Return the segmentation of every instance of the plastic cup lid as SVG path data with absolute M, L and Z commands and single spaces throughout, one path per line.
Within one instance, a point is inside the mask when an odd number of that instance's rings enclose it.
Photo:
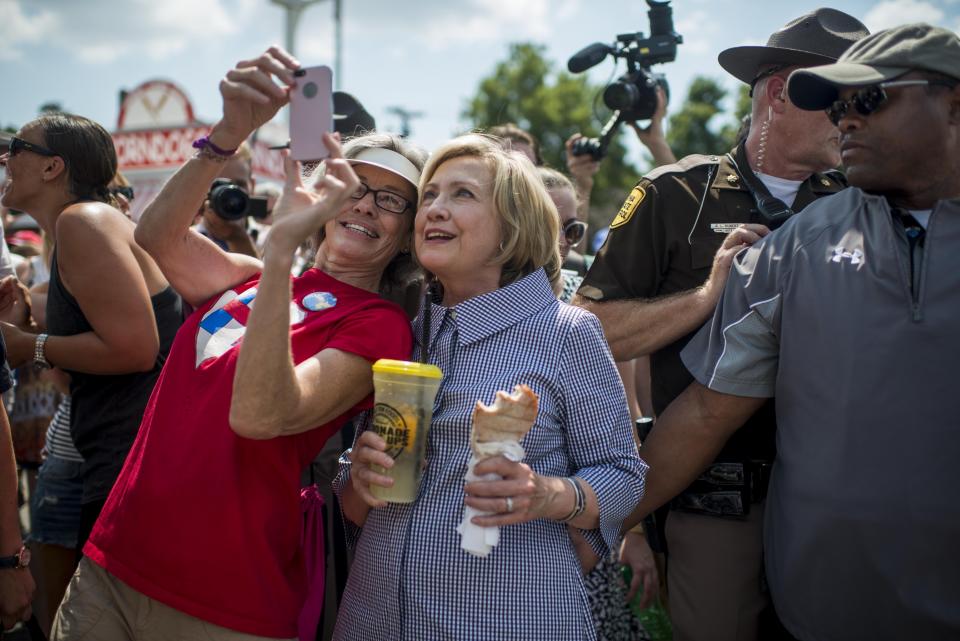
M 380 359 L 374 363 L 373 368 L 374 373 L 381 373 L 411 376 L 416 376 L 435 379 L 441 379 L 443 375 L 441 370 L 434 365 L 416 362 L 387 359 Z

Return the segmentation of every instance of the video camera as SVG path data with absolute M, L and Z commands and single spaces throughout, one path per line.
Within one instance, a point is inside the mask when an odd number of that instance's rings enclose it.
M 212 211 L 220 217 L 226 220 L 237 220 L 249 216 L 259 220 L 268 217 L 267 199 L 260 197 L 251 197 L 244 189 L 228 179 L 218 178 L 213 181 L 207 197 Z
M 603 92 L 604 104 L 614 112 L 598 138 L 584 138 L 577 141 L 572 150 L 575 155 L 589 154 L 596 160 L 601 160 L 618 126 L 624 122 L 650 119 L 656 111 L 657 103 L 656 88 L 660 85 L 669 96 L 669 89 L 664 75 L 650 72 L 650 66 L 675 60 L 677 52 L 677 45 L 683 43 L 683 37 L 674 30 L 670 0 L 646 0 L 649 9 L 648 13 L 651 35 L 648 39 L 640 32 L 617 35 L 614 45 L 595 43 L 584 48 L 569 59 L 568 70 L 572 73 L 581 73 L 598 64 L 609 55 L 626 60 L 627 72 L 606 87 Z

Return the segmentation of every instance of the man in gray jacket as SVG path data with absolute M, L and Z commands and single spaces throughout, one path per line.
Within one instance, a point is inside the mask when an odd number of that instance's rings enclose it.
M 909 25 L 871 35 L 851 47 L 837 63 L 793 72 L 788 87 L 791 100 L 802 109 L 824 109 L 841 130 L 841 154 L 852 189 L 817 201 L 774 233 L 737 255 L 716 314 L 681 353 L 685 364 L 697 380 L 664 412 L 643 450 L 650 467 L 645 500 L 625 526 L 682 490 L 710 462 L 723 443 L 769 397 L 776 397 L 778 458 L 772 473 L 765 516 L 764 543 L 767 576 L 778 615 L 792 635 L 805 640 L 960 639 L 960 430 L 956 367 L 960 360 L 960 41 L 953 32 L 924 25 Z

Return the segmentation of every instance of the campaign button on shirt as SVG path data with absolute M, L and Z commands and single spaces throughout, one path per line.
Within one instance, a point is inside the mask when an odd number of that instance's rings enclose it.
M 337 299 L 331 292 L 313 292 L 303 297 L 302 306 L 306 309 L 312 311 L 320 311 L 334 307 L 337 303 Z

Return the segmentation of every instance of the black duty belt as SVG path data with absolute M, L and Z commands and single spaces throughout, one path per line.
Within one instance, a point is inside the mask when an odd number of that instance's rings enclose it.
M 749 514 L 750 504 L 761 502 L 766 496 L 772 462 L 764 461 L 749 461 L 745 462 L 715 462 L 706 469 L 689 488 L 675 498 L 671 504 L 671 508 L 683 511 L 720 517 L 743 518 Z

